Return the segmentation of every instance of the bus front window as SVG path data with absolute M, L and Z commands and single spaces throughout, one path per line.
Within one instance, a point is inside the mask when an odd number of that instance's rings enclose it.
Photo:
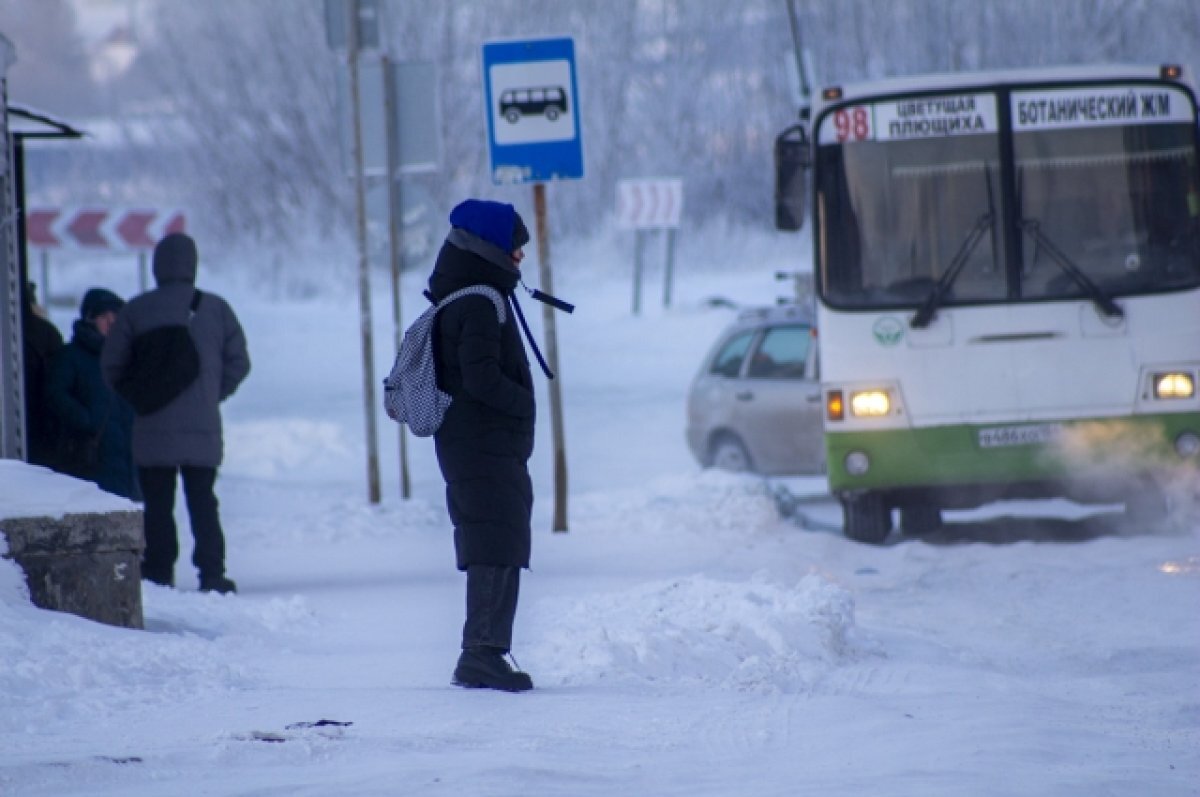
M 937 96 L 884 101 L 835 110 L 819 119 L 816 173 L 818 226 L 821 249 L 821 288 L 827 303 L 851 309 L 918 307 L 940 288 L 939 305 L 1000 300 L 1007 296 L 999 212 L 1000 197 L 999 146 L 993 94 Z
M 1196 172 L 1194 112 L 1188 95 L 1174 87 L 1116 86 L 1108 87 L 1014 92 L 1012 99 L 1014 126 L 1014 159 L 1018 222 L 1023 230 L 1020 297 L 1027 299 L 1081 298 L 1088 294 L 1083 283 L 1055 265 L 1043 242 L 1049 240 L 1106 295 L 1117 296 L 1192 287 L 1200 283 L 1200 231 L 1192 197 Z M 1032 229 L 1046 236 L 1040 242 Z

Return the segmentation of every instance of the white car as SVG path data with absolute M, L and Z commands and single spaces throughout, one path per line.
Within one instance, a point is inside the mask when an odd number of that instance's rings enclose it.
M 814 314 L 799 304 L 744 310 L 735 322 L 722 333 L 702 363 L 689 391 L 686 438 L 693 454 L 702 466 L 772 475 L 816 474 L 826 469 Z

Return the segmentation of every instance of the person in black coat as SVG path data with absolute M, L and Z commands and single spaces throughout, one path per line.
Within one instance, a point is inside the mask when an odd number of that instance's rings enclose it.
M 61 428 L 58 468 L 68 474 L 94 482 L 103 490 L 140 502 L 142 498 L 133 461 L 131 444 L 133 409 L 109 387 L 101 375 L 100 355 L 107 334 L 125 301 L 104 288 L 93 288 L 86 292 L 81 303 L 80 316 L 74 323 L 71 341 L 56 354 L 51 363 L 47 397 Z
M 25 427 L 27 461 L 33 464 L 52 468 L 57 466 L 59 430 L 54 414 L 49 406 L 47 391 L 51 360 L 64 344 L 62 335 L 52 322 L 41 315 L 37 309 L 32 286 L 27 283 L 22 293 L 22 326 Z
M 437 459 L 446 484 L 447 506 L 453 526 L 457 568 L 467 573 L 467 602 L 461 654 L 453 676 L 456 685 L 522 691 L 533 688 L 528 674 L 513 669 L 503 657 L 509 653 L 518 596 L 520 570 L 530 564 L 533 491 L 527 465 L 534 444 L 535 402 L 530 366 L 512 313 L 507 311 L 505 324 L 499 321 L 496 305 L 484 295 L 465 295 L 439 311 L 433 341 L 439 387 L 453 398 L 435 437 Z M 455 291 L 473 285 L 489 285 L 512 302 L 528 232 L 513 206 L 497 202 L 468 200 L 456 206 L 450 216 L 451 231 L 439 253 L 429 283 L 429 296 L 435 302 Z

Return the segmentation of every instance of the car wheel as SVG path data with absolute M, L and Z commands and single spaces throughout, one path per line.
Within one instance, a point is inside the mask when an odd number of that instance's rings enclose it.
M 721 435 L 712 445 L 710 460 L 712 467 L 733 472 L 747 472 L 753 470 L 751 459 L 745 447 L 739 439 L 732 435 Z
M 891 530 L 891 513 L 880 493 L 867 492 L 856 496 L 842 498 L 844 522 L 844 533 L 847 538 L 859 542 L 875 545 L 883 544 Z
M 935 505 L 927 504 L 916 504 L 900 508 L 900 528 L 905 535 L 916 536 L 935 531 L 941 527 L 942 523 L 940 508 Z

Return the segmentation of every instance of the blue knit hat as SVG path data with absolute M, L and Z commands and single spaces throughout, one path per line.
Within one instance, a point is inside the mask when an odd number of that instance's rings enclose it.
M 529 234 L 520 216 L 511 204 L 486 200 L 468 199 L 459 204 L 452 210 L 449 219 L 451 225 L 465 230 L 491 243 L 507 253 L 511 253 L 524 246 L 530 239 Z

